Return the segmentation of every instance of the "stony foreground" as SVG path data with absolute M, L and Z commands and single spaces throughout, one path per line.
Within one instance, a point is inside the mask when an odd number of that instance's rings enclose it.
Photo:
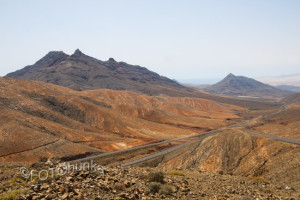
M 282 185 L 278 183 L 270 183 L 262 178 L 256 177 L 244 177 L 221 174 L 215 174 L 210 172 L 192 171 L 173 171 L 156 168 L 105 168 L 105 174 L 93 171 L 84 171 L 74 172 L 61 176 L 49 177 L 47 181 L 41 182 L 36 179 L 32 181 L 25 181 L 17 174 L 10 180 L 2 180 L 0 191 L 1 194 L 0 199 L 9 199 L 10 197 L 18 199 L 112 199 L 188 199 L 241 199 L 245 200 L 249 199 L 299 199 L 300 195 L 299 191 L 287 185 Z M 4 170 L 1 171 L 2 176 Z

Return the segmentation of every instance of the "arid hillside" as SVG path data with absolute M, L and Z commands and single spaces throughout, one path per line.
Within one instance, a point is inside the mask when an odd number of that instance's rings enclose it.
M 297 103 L 298 102 L 299 104 L 300 100 L 300 93 L 296 93 L 296 94 L 291 95 L 283 99 L 282 98 L 282 102 L 284 102 L 288 104 Z
M 76 91 L 52 84 L 35 81 L 28 81 L 9 78 L 0 78 L 0 161 L 34 161 L 44 157 L 59 157 L 94 153 L 99 151 L 109 151 L 123 149 L 166 139 L 189 135 L 231 124 L 241 119 L 234 113 L 243 111 L 243 108 L 198 98 L 169 97 L 165 96 L 150 97 L 132 92 L 107 90 Z
M 224 130 L 212 135 L 198 139 L 196 141 L 162 157 L 160 157 L 148 162 L 153 164 L 160 163 L 164 167 L 171 168 L 194 169 L 227 174 L 240 175 L 250 177 L 256 177 L 273 183 L 278 182 L 291 186 L 298 190 L 300 189 L 300 181 L 298 177 L 300 176 L 300 149 L 299 145 L 292 144 L 248 133 L 249 130 L 276 136 L 300 141 L 300 110 L 299 103 L 288 105 L 288 109 L 276 114 L 270 114 L 264 117 L 256 118 L 248 123 L 245 127 L 233 128 Z

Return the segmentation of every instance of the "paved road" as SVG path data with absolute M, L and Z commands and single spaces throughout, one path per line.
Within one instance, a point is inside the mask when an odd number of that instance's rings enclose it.
M 183 137 L 177 138 L 154 143 L 144 145 L 126 149 L 117 151 L 109 152 L 105 153 L 101 153 L 101 154 L 84 158 L 73 160 L 69 161 L 72 162 L 78 162 L 95 159 L 112 155 L 120 153 L 129 152 L 129 151 L 138 150 L 145 148 L 146 148 L 159 145 L 173 142 L 183 140 L 201 136 L 207 134 L 211 134 L 216 132 L 222 129 L 227 128 L 226 127 L 222 127 L 222 128 L 210 131 L 204 132 L 199 134 Z M 241 123 L 235 124 L 235 126 L 241 125 L 243 122 Z M 230 128 L 234 126 L 232 125 L 230 126 L 227 127 L 228 128 Z
M 142 162 L 146 161 L 159 156 L 164 155 L 171 152 L 176 150 L 193 142 L 195 142 L 195 140 L 193 140 L 188 142 L 172 147 L 162 151 L 145 157 L 129 162 L 119 165 L 122 167 L 124 167 L 136 164 Z
M 278 140 L 280 141 L 289 143 L 293 144 L 300 145 L 300 141 L 290 139 L 286 138 L 278 137 L 276 136 L 263 133 L 254 131 L 244 131 L 247 133 L 257 135 L 266 137 L 272 139 Z
M 195 138 L 201 136 L 206 135 L 213 134 L 221 130 L 236 127 L 243 125 L 246 125 L 249 121 L 250 120 L 246 120 L 246 121 L 235 124 L 225 127 L 224 127 L 214 130 L 200 133 L 200 134 L 193 135 L 167 140 L 155 143 L 148 144 L 131 148 L 126 149 L 122 150 L 104 153 L 102 153 L 98 155 L 88 157 L 74 160 L 69 161 L 71 162 L 80 162 L 99 158 L 117 154 L 131 151 L 135 150 L 139 150 L 141 149 L 159 145 L 187 139 Z M 159 152 L 156 154 L 151 155 L 140 159 L 144 159 L 148 160 L 146 158 L 150 159 L 155 157 L 175 150 L 187 144 L 192 141 L 190 141 L 174 147 L 170 148 L 161 152 Z M 277 114 L 286 110 L 287 106 L 284 104 L 279 111 L 276 112 L 268 115 L 268 116 L 272 115 Z
M 127 163 L 121 164 L 121 167 L 125 167 L 140 163 L 151 159 L 157 157 L 161 156 L 176 150 L 191 143 L 195 141 L 196 140 L 193 140 L 182 144 L 165 150 L 148 156 L 132 161 Z M 252 131 L 244 131 L 250 134 L 258 135 L 266 137 L 277 140 L 294 144 L 299 145 L 300 145 L 300 141 L 293 140 L 285 138 L 278 137 L 271 135 L 266 134 Z
M 161 156 L 176 150 L 180 148 L 193 142 L 195 141 L 193 140 L 171 148 L 165 150 L 148 156 L 132 161 L 127 163 L 121 164 L 121 167 L 125 167 L 140 163 L 151 159 L 157 157 Z M 250 134 L 258 135 L 281 141 L 286 142 L 293 144 L 300 145 L 300 141 L 298 141 L 290 139 L 278 137 L 276 136 L 263 133 L 261 133 L 253 131 L 244 131 Z M 217 131 L 238 126 L 247 124 L 249 122 L 248 120 L 243 122 L 226 127 L 218 129 L 218 130 L 212 131 L 209 133 L 216 133 Z M 287 106 L 284 104 L 280 110 L 276 112 L 270 114 L 262 117 L 264 117 L 271 116 L 287 110 Z M 206 134 L 208 133 L 207 131 Z
M 72 162 L 78 162 L 95 159 L 112 155 L 120 153 L 128 152 L 130 151 L 137 150 L 150 147 L 159 145 L 183 140 L 188 139 L 194 138 L 205 135 L 210 134 L 212 134 L 220 130 L 223 130 L 229 128 L 240 126 L 246 124 L 248 121 L 249 120 L 242 122 L 225 127 L 224 127 L 214 130 L 200 133 L 200 134 L 193 135 L 182 137 L 177 138 L 154 143 L 144 145 L 126 149 L 122 150 L 104 153 L 102 153 L 98 155 L 88 157 L 74 160 L 69 161 Z

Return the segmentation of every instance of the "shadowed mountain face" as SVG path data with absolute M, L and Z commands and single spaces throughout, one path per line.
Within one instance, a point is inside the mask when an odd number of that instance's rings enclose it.
M 150 95 L 154 95 L 163 93 L 167 93 L 164 88 L 175 88 L 181 90 L 186 90 L 185 87 L 172 80 L 157 74 L 143 67 L 128 64 L 124 62 L 116 62 L 112 57 L 107 61 L 101 61 L 83 54 L 78 48 L 73 55 L 70 56 L 60 51 L 56 51 L 51 52 L 34 64 L 12 73 L 7 74 L 7 77 L 24 79 L 27 80 L 37 80 L 67 87 L 76 90 L 86 90 L 106 88 L 106 89 L 125 90 L 130 90 Z
M 281 98 L 289 95 L 293 93 L 292 92 L 284 90 L 278 89 L 269 85 L 259 82 L 253 79 L 242 76 L 236 76 L 232 74 L 230 74 L 221 81 L 215 84 L 205 88 L 206 91 L 215 94 L 229 96 L 249 96 L 253 97 L 272 98 Z

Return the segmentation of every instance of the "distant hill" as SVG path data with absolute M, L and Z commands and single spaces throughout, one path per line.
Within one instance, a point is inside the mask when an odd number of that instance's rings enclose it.
M 44 57 L 38 61 L 34 65 L 30 65 L 20 70 L 7 74 L 6 77 L 16 78 L 28 80 L 37 80 L 54 84 L 70 88 L 76 90 L 89 90 L 105 88 L 107 89 L 122 90 L 129 90 L 150 95 L 177 93 L 173 91 L 181 90 L 181 92 L 186 92 L 189 90 L 175 81 L 160 75 L 145 68 L 137 65 L 131 65 L 124 62 L 118 62 L 111 58 L 107 61 L 101 61 L 86 55 L 77 49 L 74 54 L 70 56 L 61 51 L 54 51 L 50 52 Z M 168 92 L 168 90 L 172 90 L 172 92 Z
M 296 102 L 300 103 L 300 93 L 296 93 L 296 94 L 291 95 L 281 100 L 284 102 L 288 104 L 296 103 Z
M 284 90 L 288 90 L 294 92 L 300 92 L 300 87 L 299 86 L 287 85 L 279 85 L 274 87 L 276 87 L 276 88 Z
M 281 98 L 289 95 L 293 92 L 284 90 L 278 89 L 269 85 L 259 82 L 253 79 L 242 76 L 236 76 L 232 74 L 230 74 L 227 76 L 221 81 L 213 85 L 204 88 L 204 90 L 213 94 L 223 95 L 228 96 L 247 96 L 251 97 L 272 98 Z
M 257 78 L 256 80 L 264 83 L 269 84 L 273 86 L 286 85 L 291 85 L 300 87 L 300 74 L 293 74 L 291 75 L 287 75 L 275 77 L 265 77 Z

